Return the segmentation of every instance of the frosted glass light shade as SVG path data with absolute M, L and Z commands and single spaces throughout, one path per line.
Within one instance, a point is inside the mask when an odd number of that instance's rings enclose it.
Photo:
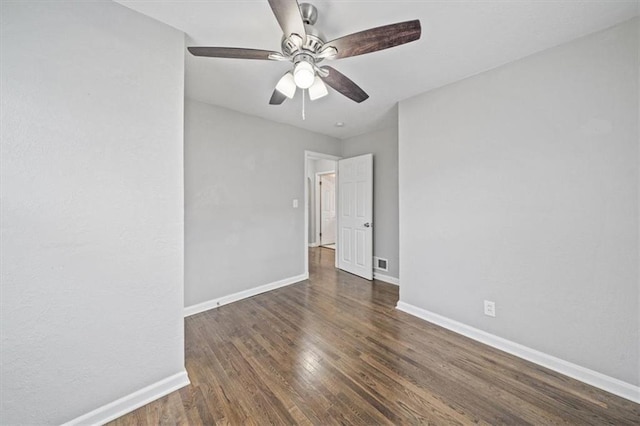
M 290 99 L 295 95 L 296 88 L 296 84 L 293 76 L 289 71 L 279 80 L 276 86 L 276 90 L 277 90 L 284 95 Z
M 315 100 L 323 97 L 327 95 L 328 93 L 327 89 L 323 81 L 317 76 L 316 76 L 312 85 L 308 88 L 309 96 L 310 100 Z
M 314 82 L 315 77 L 315 73 L 313 68 L 311 64 L 303 60 L 297 63 L 295 67 L 293 72 L 293 76 L 295 83 L 299 88 L 304 89 L 308 89 Z

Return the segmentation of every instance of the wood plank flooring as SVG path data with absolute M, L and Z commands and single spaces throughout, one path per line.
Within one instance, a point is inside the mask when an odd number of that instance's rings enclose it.
M 227 424 L 361 424 L 366 425 L 389 424 L 581 424 L 640 424 L 640 405 L 636 404 L 489 347 L 396 310 L 398 287 L 376 281 L 370 282 L 334 269 L 334 250 L 322 248 L 310 249 L 310 279 L 306 281 L 186 318 L 186 367 L 192 384 L 114 421 L 111 425 L 180 424 L 198 425 Z

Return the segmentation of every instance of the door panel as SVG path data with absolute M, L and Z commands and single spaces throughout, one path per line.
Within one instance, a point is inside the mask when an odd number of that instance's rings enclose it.
M 339 192 L 341 195 L 341 201 L 340 205 L 341 213 L 343 217 L 351 217 L 351 204 L 350 200 L 353 196 L 353 184 L 350 182 L 347 183 L 341 184 Z
M 340 258 L 342 263 L 350 264 L 352 259 L 351 240 L 352 240 L 351 235 L 351 229 L 346 228 L 342 228 L 342 233 L 340 241 L 341 241 L 341 247 L 339 250 Z
M 365 182 L 357 182 L 356 185 L 356 216 L 360 219 L 364 219 L 366 215 L 366 195 Z
M 361 250 L 366 244 L 366 235 L 364 231 L 356 228 L 355 233 L 355 240 L 356 238 L 355 251 L 356 265 L 359 267 L 366 267 L 366 255 L 365 250 Z
M 338 161 L 338 190 L 341 202 L 339 207 L 338 224 L 340 231 L 338 245 L 339 260 L 338 264 L 339 268 L 370 280 L 373 278 L 372 260 L 373 208 L 373 154 L 367 154 L 361 156 L 345 159 Z

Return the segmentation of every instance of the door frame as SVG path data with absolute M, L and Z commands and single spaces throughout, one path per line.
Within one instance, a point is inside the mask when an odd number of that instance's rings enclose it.
M 307 183 L 308 173 L 308 164 L 309 160 L 320 160 L 324 159 L 337 161 L 343 158 L 341 157 L 329 154 L 328 154 L 305 150 L 304 153 L 304 204 L 305 208 L 304 215 L 304 245 L 303 249 L 304 257 L 304 272 L 307 279 L 309 275 L 309 206 L 309 192 Z M 337 267 L 338 251 L 337 249 L 338 245 L 339 235 L 336 235 L 336 240 L 335 263 Z M 339 209 L 339 197 L 337 185 L 336 186 L 336 209 Z M 338 178 L 338 171 L 336 166 L 336 182 Z
M 320 236 L 322 219 L 321 202 L 320 203 L 321 197 L 320 191 L 318 191 L 319 185 L 320 180 L 322 176 L 326 175 L 335 174 L 334 203 L 336 209 L 336 245 L 337 243 L 337 199 L 338 201 L 337 192 L 337 170 L 333 171 L 317 172 L 315 175 L 315 184 L 314 189 L 316 190 L 315 195 L 316 193 L 315 208 L 316 213 L 315 218 L 315 229 L 316 231 L 314 236 L 320 247 L 322 245 L 322 241 Z M 336 164 L 336 170 L 337 168 L 337 162 Z

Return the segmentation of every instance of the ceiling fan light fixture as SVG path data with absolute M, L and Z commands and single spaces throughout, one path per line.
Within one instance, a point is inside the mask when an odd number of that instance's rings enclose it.
M 308 61 L 302 60 L 295 65 L 293 73 L 293 76 L 296 86 L 302 89 L 307 89 L 312 86 L 315 80 L 315 72 L 312 65 Z
M 296 84 L 293 75 L 289 71 L 279 80 L 276 86 L 276 90 L 277 90 L 291 100 L 295 94 L 296 88 Z
M 269 100 L 269 105 L 280 105 L 288 98 L 293 98 L 298 87 L 304 90 L 310 89 L 310 99 L 317 99 L 327 94 L 326 84 L 337 92 L 358 103 L 365 101 L 370 96 L 350 79 L 336 70 L 329 66 L 318 67 L 317 64 L 326 59 L 337 59 L 353 57 L 391 48 L 418 40 L 421 36 L 421 25 L 418 19 L 370 28 L 327 41 L 320 31 L 314 27 L 317 19 L 317 10 L 313 5 L 292 0 L 267 0 L 282 31 L 281 52 L 260 49 L 224 47 L 191 46 L 187 48 L 192 55 L 206 57 L 219 58 L 285 61 L 293 63 L 293 69 L 280 79 Z M 304 99 L 303 95 L 303 119 L 304 117 Z
M 316 76 L 313 83 L 308 90 L 310 100 L 315 100 L 323 97 L 327 95 L 328 91 L 323 81 L 317 76 Z

